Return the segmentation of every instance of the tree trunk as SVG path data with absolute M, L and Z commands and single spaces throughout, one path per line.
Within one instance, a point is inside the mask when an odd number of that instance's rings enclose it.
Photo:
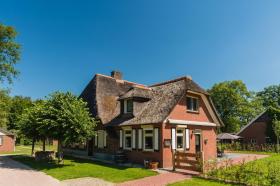
M 35 138 L 33 138 L 32 141 L 32 147 L 31 156 L 35 155 L 34 154 L 35 140 Z
M 46 145 L 46 141 L 44 137 L 43 142 L 43 149 L 44 153 L 45 151 L 46 147 L 45 149 Z
M 63 164 L 63 153 L 62 144 L 61 140 L 58 140 L 58 144 L 57 151 L 58 151 L 57 154 L 58 158 L 57 156 L 58 159 L 59 164 L 61 161 Z

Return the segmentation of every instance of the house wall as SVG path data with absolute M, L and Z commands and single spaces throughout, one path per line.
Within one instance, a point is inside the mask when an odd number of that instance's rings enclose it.
M 213 121 L 201 97 L 197 95 L 188 93 L 187 95 L 182 98 L 172 111 L 168 117 L 168 118 L 173 119 L 183 120 L 196 121 L 209 122 L 213 122 Z M 187 96 L 197 97 L 199 101 L 199 108 L 198 112 L 193 112 L 187 111 L 186 106 L 186 102 Z
M 125 151 L 130 162 L 143 164 L 144 160 L 151 160 L 160 162 L 160 167 L 172 167 L 172 155 L 171 146 L 167 147 L 164 147 L 164 140 L 171 140 L 171 128 L 175 127 L 177 126 L 172 124 L 166 123 L 159 123 L 157 124 L 153 124 L 154 126 L 159 128 L 160 134 L 159 151 L 149 152 L 141 150 L 136 149 L 132 150 L 125 150 Z M 192 125 L 184 126 L 190 129 L 190 149 L 184 152 L 195 153 L 195 138 L 193 132 L 195 130 L 201 130 L 201 139 L 202 151 L 204 152 L 204 156 L 205 160 L 214 159 L 217 157 L 216 132 L 216 127 L 196 126 Z M 193 121 L 210 122 L 214 122 L 210 115 L 207 109 L 205 104 L 200 96 L 193 94 L 188 94 L 188 95 L 199 98 L 199 112 L 188 112 L 186 108 L 186 97 L 184 96 L 174 108 L 168 117 L 168 118 L 172 119 Z M 110 153 L 113 154 L 120 149 L 119 144 L 119 130 L 122 128 L 116 127 L 107 128 L 107 147 L 100 149 L 94 146 L 94 152 Z M 131 125 L 132 129 L 137 129 L 141 128 L 141 125 Z M 103 127 L 98 126 L 99 131 Z M 136 139 L 136 145 L 138 142 L 138 136 Z
M 258 121 L 253 123 L 240 133 L 239 136 L 243 137 L 243 142 L 247 143 L 251 143 L 251 139 L 256 139 L 256 141 L 258 145 L 265 144 L 266 142 L 266 138 L 267 122 L 263 121 Z
M 14 138 L 13 136 L 12 136 L 5 135 L 0 137 L 3 137 L 3 143 L 4 144 L 0 145 L 0 152 L 13 152 L 15 147 L 15 143 Z
M 195 153 L 195 138 L 193 132 L 195 130 L 201 130 L 201 137 L 202 151 L 204 152 L 204 156 L 205 160 L 215 159 L 217 156 L 216 132 L 216 131 L 214 127 L 196 126 L 188 125 L 187 128 L 190 129 L 190 146 L 189 150 L 184 150 L 184 152 L 189 153 Z M 172 167 L 172 152 L 171 147 L 164 147 L 163 145 L 163 167 Z M 163 134 L 162 140 L 162 144 L 164 143 L 164 139 L 170 139 L 171 141 L 171 128 L 173 128 L 177 126 L 175 125 L 167 124 L 163 124 L 162 134 Z M 206 138 L 207 139 L 207 143 L 205 143 Z

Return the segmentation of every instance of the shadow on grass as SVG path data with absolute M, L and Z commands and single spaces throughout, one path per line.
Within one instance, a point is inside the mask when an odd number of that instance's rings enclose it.
M 10 156 L 13 160 L 17 161 L 26 165 L 32 168 L 40 171 L 43 170 L 49 170 L 59 168 L 67 167 L 72 166 L 76 166 L 80 164 L 90 164 L 107 167 L 110 168 L 120 170 L 125 170 L 129 168 L 129 167 L 115 165 L 113 164 L 105 163 L 97 161 L 90 160 L 79 158 L 69 156 L 65 156 L 64 158 L 64 162 L 66 163 L 60 164 L 59 165 L 57 161 L 46 162 L 44 161 L 35 161 L 34 157 L 29 156 L 25 155 L 12 155 L 14 156 Z

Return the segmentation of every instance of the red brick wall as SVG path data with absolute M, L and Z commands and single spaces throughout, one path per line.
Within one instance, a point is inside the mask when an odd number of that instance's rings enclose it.
M 0 145 L 0 152 L 13 152 L 14 150 L 14 146 L 15 144 L 13 136 L 8 136 L 6 135 L 1 137 L 3 137 L 3 143 L 4 144 Z
M 183 120 L 196 121 L 202 121 L 213 122 L 213 121 L 201 97 L 193 94 L 187 94 L 193 97 L 197 97 L 199 100 L 199 109 L 198 113 L 194 112 L 188 112 L 186 106 L 186 97 L 183 97 L 175 107 L 171 113 L 170 114 L 168 118 L 173 119 Z
M 244 139 L 242 140 L 246 143 L 251 143 L 250 139 L 255 139 L 257 140 L 257 144 L 260 145 L 266 143 L 266 135 L 267 123 L 265 122 L 255 122 L 252 124 L 239 134 L 239 136 L 243 137 Z
M 217 148 L 216 141 L 216 132 L 214 127 L 194 126 L 188 125 L 187 128 L 190 129 L 190 149 L 185 151 L 186 152 L 191 153 L 195 153 L 195 138 L 193 133 L 192 135 L 194 129 L 199 129 L 201 130 L 202 150 L 204 152 L 204 156 L 205 160 L 215 159 L 217 157 L 217 153 L 216 148 Z M 172 167 L 172 154 L 171 147 L 163 147 L 163 167 Z M 163 125 L 162 134 L 163 134 L 162 143 L 163 145 L 164 139 L 171 139 L 171 129 L 172 127 L 176 127 L 176 125 L 165 124 Z M 203 142 L 207 139 L 207 143 Z
M 164 147 L 164 139 L 171 139 L 171 127 L 177 127 L 174 125 L 163 123 L 158 124 L 154 124 L 153 123 L 154 127 L 159 127 L 160 135 L 160 150 L 157 152 L 147 152 L 139 150 L 126 151 L 129 161 L 142 164 L 145 159 L 154 160 L 160 162 L 160 167 L 172 167 L 172 156 L 171 147 Z M 190 140 L 190 149 L 188 152 L 195 153 L 195 138 L 191 131 L 197 129 L 201 129 L 202 144 L 202 148 L 206 160 L 216 158 L 216 127 L 210 127 L 198 126 L 186 125 L 190 130 L 191 137 Z M 213 122 L 213 121 L 204 103 L 200 97 L 192 94 L 189 95 L 196 97 L 195 96 L 199 98 L 199 112 L 197 113 L 187 112 L 186 107 L 186 97 L 182 98 L 179 103 L 175 107 L 171 113 L 168 118 L 172 119 L 183 120 L 196 121 L 209 122 Z M 119 128 L 116 127 L 112 133 L 108 132 L 107 139 L 107 148 L 101 149 L 94 148 L 94 152 L 101 152 L 112 153 L 116 152 L 119 148 Z M 141 128 L 141 125 L 135 125 L 131 127 L 136 129 Z M 207 139 L 207 143 L 204 143 L 206 139 Z M 136 143 L 137 143 L 138 137 Z

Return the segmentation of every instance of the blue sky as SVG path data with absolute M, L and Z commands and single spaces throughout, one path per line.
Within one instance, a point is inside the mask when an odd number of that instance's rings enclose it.
M 0 22 L 15 27 L 19 33 L 17 40 L 22 46 L 22 59 L 17 67 L 21 72 L 19 78 L 10 86 L 12 95 L 22 95 L 34 98 L 42 98 L 55 90 L 71 91 L 78 95 L 90 80 L 95 73 L 109 74 L 111 70 L 117 69 L 123 72 L 126 79 L 147 85 L 185 75 L 189 75 L 204 88 L 209 88 L 215 83 L 227 80 L 242 79 L 251 90 L 260 90 L 264 87 L 273 84 L 279 84 L 280 78 L 280 1 L 237 0 L 233 1 L 217 0 L 174 0 L 143 0 L 139 1 L 125 0 L 80 1 L 60 0 L 36 0 L 32 1 L 14 0 L 1 1 Z

